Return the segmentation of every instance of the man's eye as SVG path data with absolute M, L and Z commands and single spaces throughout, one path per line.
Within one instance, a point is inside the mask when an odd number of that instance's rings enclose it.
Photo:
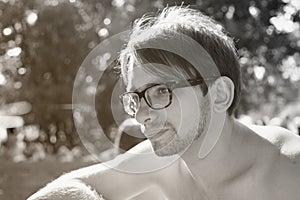
M 170 93 L 168 88 L 165 86 L 157 85 L 159 86 L 155 86 L 151 88 L 147 91 L 147 95 L 151 97 L 151 96 L 156 97 L 166 96 L 170 94 L 168 93 Z
M 157 90 L 157 94 L 162 95 L 168 94 L 169 92 L 168 88 L 160 88 Z

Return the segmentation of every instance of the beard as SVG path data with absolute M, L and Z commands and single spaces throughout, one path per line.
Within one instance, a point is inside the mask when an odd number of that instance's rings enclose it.
M 207 126 L 207 122 L 209 118 L 208 111 L 210 110 L 208 101 L 204 101 L 204 107 L 203 105 L 201 111 L 201 115 L 198 123 L 192 124 L 190 128 L 185 132 L 181 134 L 178 134 L 178 130 L 177 132 L 175 128 L 176 127 L 168 125 L 171 128 L 156 140 L 150 140 L 152 145 L 152 147 L 156 155 L 163 157 L 164 156 L 170 156 L 183 153 L 194 141 L 199 139 L 199 138 L 205 131 Z
M 162 157 L 165 156 L 171 156 L 176 154 L 180 154 L 182 152 L 192 143 L 193 139 L 191 138 L 179 138 L 179 137 L 176 133 L 171 140 L 172 141 L 162 139 L 159 141 L 151 141 L 155 154 Z

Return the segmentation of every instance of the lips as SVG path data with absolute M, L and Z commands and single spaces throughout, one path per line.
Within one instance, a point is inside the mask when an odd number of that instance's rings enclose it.
M 159 138 L 163 134 L 169 130 L 170 129 L 168 129 L 164 128 L 166 129 L 156 130 L 158 131 L 153 131 L 146 133 L 144 133 L 147 138 L 151 140 L 155 140 Z

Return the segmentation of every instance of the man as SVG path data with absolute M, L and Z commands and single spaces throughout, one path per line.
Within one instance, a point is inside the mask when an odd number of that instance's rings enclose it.
M 149 139 L 111 161 L 77 170 L 62 176 L 33 195 L 28 199 L 101 199 L 101 195 L 106 199 L 236 199 L 298 199 L 300 195 L 298 187 L 300 180 L 300 138 L 287 130 L 279 127 L 245 126 L 234 119 L 233 113 L 237 105 L 241 91 L 239 65 L 233 41 L 223 33 L 222 27 L 196 10 L 183 7 L 172 7 L 164 9 L 157 17 L 145 17 L 136 22 L 127 45 L 121 53 L 120 59 L 122 76 L 127 90 L 120 96 L 126 113 L 135 118 L 141 125 L 142 132 Z M 139 157 L 144 153 L 148 153 L 147 159 Z M 137 173 L 133 173 L 136 168 Z

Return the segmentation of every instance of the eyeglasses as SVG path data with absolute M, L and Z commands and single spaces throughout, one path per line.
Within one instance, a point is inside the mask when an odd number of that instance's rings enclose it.
M 216 78 L 210 78 L 206 79 L 200 78 L 195 79 L 190 79 L 182 81 L 173 81 L 165 83 L 159 84 L 155 84 L 145 85 L 146 88 L 141 91 L 126 92 L 120 95 L 120 99 L 123 106 L 125 112 L 132 117 L 135 116 L 140 106 L 141 98 L 144 98 L 148 106 L 154 110 L 158 110 L 166 108 L 172 103 L 172 91 L 176 88 L 180 88 L 199 85 L 204 83 L 207 81 L 216 80 Z

